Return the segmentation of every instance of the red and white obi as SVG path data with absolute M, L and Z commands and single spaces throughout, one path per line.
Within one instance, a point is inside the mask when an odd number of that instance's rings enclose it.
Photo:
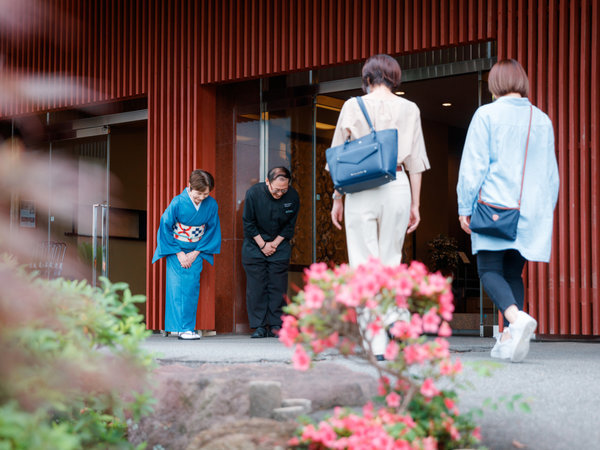
M 206 224 L 199 226 L 189 226 L 182 224 L 178 222 L 173 227 L 173 237 L 178 240 L 186 242 L 196 242 L 200 241 L 205 231 Z

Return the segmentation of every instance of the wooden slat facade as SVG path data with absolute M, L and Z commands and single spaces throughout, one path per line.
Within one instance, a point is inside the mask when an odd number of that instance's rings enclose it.
M 526 271 L 527 307 L 538 319 L 540 335 L 600 335 L 600 131 L 599 2 L 592 0 L 294 0 L 105 0 L 90 2 L 63 0 L 44 2 L 25 1 L 37 5 L 40 14 L 21 21 L 20 27 L 0 34 L 0 51 L 3 57 L 3 79 L 61 74 L 65 95 L 54 99 L 41 93 L 32 98 L 16 91 L 0 105 L 3 117 L 140 96 L 148 96 L 148 246 L 147 261 L 148 327 L 160 330 L 163 322 L 163 264 L 149 265 L 160 213 L 184 183 L 190 169 L 200 166 L 214 171 L 216 162 L 215 84 L 364 60 L 373 53 L 402 54 L 496 39 L 499 58 L 516 57 L 525 67 L 530 77 L 532 102 L 548 113 L 554 124 L 561 182 L 551 264 L 529 263 Z M 225 283 L 209 268 L 203 276 L 200 329 L 213 325 L 215 282 Z

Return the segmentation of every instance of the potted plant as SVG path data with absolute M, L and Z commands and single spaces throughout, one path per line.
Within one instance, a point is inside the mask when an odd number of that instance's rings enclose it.
M 439 271 L 446 276 L 452 276 L 455 274 L 459 264 L 459 257 L 457 241 L 443 234 L 440 234 L 436 237 L 428 242 L 429 254 L 429 269 L 434 272 Z

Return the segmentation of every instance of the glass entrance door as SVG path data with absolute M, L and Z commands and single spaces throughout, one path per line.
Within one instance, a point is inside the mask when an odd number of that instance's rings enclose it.
M 50 196 L 51 200 L 48 217 L 48 240 L 52 242 L 63 242 L 67 245 L 64 269 L 62 275 L 68 278 L 86 279 L 95 286 L 99 276 L 108 277 L 109 257 L 109 230 L 110 216 L 109 200 L 110 128 L 106 126 L 84 130 L 87 137 L 50 142 Z M 57 194 L 64 191 L 63 184 L 67 179 L 71 185 L 66 198 Z
M 297 266 L 309 266 L 314 260 L 314 244 L 315 240 L 314 225 L 314 119 L 314 97 L 309 95 L 286 99 L 278 98 L 264 102 L 265 108 L 263 130 L 263 143 L 265 150 L 265 163 L 264 170 L 265 176 L 270 168 L 281 166 L 287 167 L 292 173 L 292 186 L 299 192 L 301 207 L 297 221 L 293 245 L 292 255 L 290 263 Z

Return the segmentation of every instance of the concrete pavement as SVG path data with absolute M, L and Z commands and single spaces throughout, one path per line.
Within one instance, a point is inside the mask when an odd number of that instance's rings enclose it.
M 503 404 L 496 410 L 484 409 L 484 416 L 477 421 L 482 425 L 483 444 L 492 449 L 526 448 L 543 450 L 600 449 L 600 343 L 570 342 L 532 342 L 530 353 L 523 363 L 497 362 L 490 377 L 480 376 L 472 365 L 494 361 L 488 354 L 494 342 L 491 338 L 466 337 L 453 337 L 449 339 L 453 356 L 460 358 L 467 368 L 460 380 L 465 387 L 458 389 L 461 411 L 482 407 L 486 398 L 496 401 L 502 396 L 510 397 L 515 394 L 522 394 L 530 400 L 531 413 L 519 410 L 511 411 Z M 260 362 L 290 364 L 292 351 L 273 338 L 254 339 L 241 335 L 224 335 L 205 337 L 198 341 L 180 341 L 173 337 L 164 337 L 155 333 L 143 346 L 155 353 L 160 364 L 181 363 L 187 365 L 249 363 Z M 323 355 L 322 360 L 334 361 L 353 370 L 375 375 L 375 370 L 360 361 L 344 358 L 334 353 Z

